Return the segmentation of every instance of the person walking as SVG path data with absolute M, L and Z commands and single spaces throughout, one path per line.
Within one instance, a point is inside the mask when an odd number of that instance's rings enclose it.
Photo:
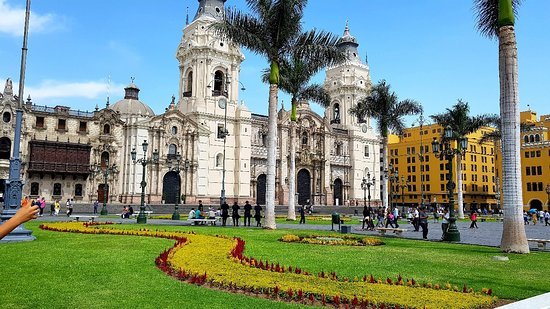
M 239 212 L 240 207 L 236 201 L 235 201 L 232 207 L 232 212 L 233 226 L 239 227 L 239 221 L 240 217 Z
M 550 213 L 546 210 L 544 213 L 544 217 L 545 225 L 546 226 L 550 225 Z
M 252 209 L 252 207 L 248 200 L 247 202 L 246 200 L 244 207 L 244 226 L 247 226 L 247 221 L 249 227 L 251 223 L 250 223 L 252 215 L 251 213 Z
M 395 221 L 393 221 L 397 229 L 398 228 L 399 228 L 398 220 L 399 218 L 399 211 L 396 205 L 393 210 L 393 215 L 394 219 L 393 220 Z
M 41 199 L 37 199 L 37 203 L 39 206 L 39 215 L 40 217 L 44 215 L 43 214 L 46 204 L 45 198 L 43 196 Z
M 55 216 L 58 216 L 59 214 L 60 209 L 60 205 L 59 200 L 55 200 L 54 205 L 55 212 Z
M 222 216 L 222 226 L 226 226 L 227 219 L 229 215 L 228 213 L 229 211 L 229 207 L 226 201 L 224 201 L 221 206 Z
M 258 203 L 254 208 L 255 213 L 254 216 L 256 221 L 257 227 L 261 227 L 261 212 L 262 208 L 261 207 Z
M 441 223 L 442 230 L 442 234 L 443 232 L 441 239 L 443 240 L 446 233 L 448 229 L 449 225 L 449 221 L 450 215 L 448 209 L 445 209 L 445 214 L 443 214 L 442 219 L 442 225 Z
M 67 207 L 67 217 L 68 217 L 72 214 L 73 210 L 73 204 L 71 203 L 71 199 L 67 199 L 66 205 Z
M 413 217 L 412 222 L 413 228 L 414 226 L 414 231 L 417 232 L 419 231 L 419 212 L 417 208 L 415 207 L 414 206 L 412 213 Z
M 385 228 L 387 228 L 389 224 L 393 228 L 395 228 L 393 223 L 394 221 L 394 216 L 392 212 L 390 211 L 389 210 L 386 214 L 386 219 Z
M 305 210 L 304 205 L 300 205 L 302 206 L 299 209 L 300 219 L 299 224 L 305 224 Z
M 93 204 L 93 213 L 96 214 L 98 213 L 98 208 L 99 204 L 98 200 L 95 200 Z
M 475 227 L 476 229 L 478 228 L 477 223 L 477 213 L 474 211 L 472 211 L 470 215 L 471 223 L 470 227 L 471 229 Z
M 427 238 L 428 230 L 428 216 L 427 212 L 426 207 L 423 207 L 419 213 L 418 222 L 419 226 L 423 229 L 422 230 L 423 239 L 425 240 L 429 239 Z

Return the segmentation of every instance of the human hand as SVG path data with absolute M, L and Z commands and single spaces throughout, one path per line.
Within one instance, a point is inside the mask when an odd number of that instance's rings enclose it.
M 13 217 L 19 224 L 26 222 L 32 219 L 36 219 L 38 217 L 39 207 L 38 205 L 30 206 L 30 204 L 26 204 L 28 205 L 22 205 L 20 208 Z

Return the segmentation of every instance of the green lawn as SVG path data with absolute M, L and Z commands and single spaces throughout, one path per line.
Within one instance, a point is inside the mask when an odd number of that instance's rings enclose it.
M 116 308 L 130 307 L 147 308 L 187 308 L 192 306 L 215 308 L 257 308 L 265 305 L 271 308 L 294 306 L 294 304 L 281 303 L 218 291 L 182 283 L 168 277 L 154 266 L 154 260 L 160 252 L 172 245 L 172 241 L 153 238 L 126 236 L 92 235 L 52 232 L 39 230 L 37 221 L 25 225 L 33 230 L 37 240 L 29 243 L 5 244 L 0 245 L 0 259 L 2 263 L 0 303 L 3 308 Z M 326 246 L 282 243 L 276 240 L 286 233 L 304 234 L 304 231 L 275 230 L 271 231 L 257 229 L 209 227 L 172 227 L 158 226 L 163 230 L 195 230 L 199 233 L 238 236 L 246 241 L 246 255 L 261 259 L 268 259 L 286 265 L 297 265 L 309 272 L 334 271 L 341 275 L 350 277 L 372 274 L 376 277 L 395 277 L 399 274 L 406 278 L 412 277 L 421 282 L 462 284 L 466 283 L 478 290 L 483 287 L 492 288 L 500 298 L 520 299 L 550 291 L 550 278 L 541 275 L 539 266 L 548 264 L 550 254 L 537 252 L 526 255 L 509 255 L 510 262 L 493 261 L 492 256 L 501 255 L 496 248 L 439 243 L 391 238 L 383 238 L 387 245 L 376 247 L 358 247 Z M 123 228 L 140 228 L 135 225 L 124 225 Z M 216 267 L 216 261 L 212 261 L 212 267 Z

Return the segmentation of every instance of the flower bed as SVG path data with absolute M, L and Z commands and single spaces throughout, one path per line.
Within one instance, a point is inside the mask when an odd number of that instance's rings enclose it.
M 341 278 L 335 273 L 320 273 L 314 276 L 298 267 L 284 266 L 267 261 L 259 261 L 251 257 L 244 256 L 245 242 L 241 239 L 222 236 L 208 236 L 191 233 L 152 231 L 147 229 L 133 230 L 122 230 L 99 225 L 85 225 L 81 223 L 50 223 L 41 225 L 42 229 L 57 231 L 96 234 L 134 235 L 176 239 L 175 245 L 161 254 L 156 260 L 157 266 L 163 271 L 180 280 L 199 285 L 204 285 L 235 292 L 245 293 L 254 296 L 267 296 L 275 299 L 317 305 L 330 303 L 336 307 L 391 308 L 478 308 L 492 304 L 496 298 L 476 292 L 465 286 L 461 289 L 449 284 L 442 285 L 420 284 L 413 279 L 395 278 L 377 279 L 370 275 L 352 279 Z
M 315 235 L 299 236 L 291 234 L 287 234 L 280 238 L 279 240 L 283 242 L 295 242 L 308 244 L 331 245 L 356 246 L 376 246 L 385 244 L 378 238 L 374 237 L 363 237 L 348 235 L 327 236 Z

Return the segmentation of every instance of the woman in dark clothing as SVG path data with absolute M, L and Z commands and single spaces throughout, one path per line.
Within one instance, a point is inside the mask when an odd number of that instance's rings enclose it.
M 250 226 L 250 223 L 252 215 L 251 213 L 252 207 L 251 205 L 247 200 L 244 206 L 244 226 L 247 226 L 247 222 L 248 222 L 248 226 Z
M 262 209 L 260 205 L 258 203 L 254 208 L 255 213 L 254 216 L 257 223 L 257 227 L 261 227 L 261 213 Z
M 229 215 L 228 212 L 229 211 L 229 207 L 227 203 L 225 202 L 221 205 L 222 215 L 222 226 L 226 226 L 226 222 Z
M 232 207 L 232 212 L 233 226 L 239 226 L 239 220 L 240 216 L 238 212 L 240 208 L 237 202 L 234 202 L 233 206 Z

